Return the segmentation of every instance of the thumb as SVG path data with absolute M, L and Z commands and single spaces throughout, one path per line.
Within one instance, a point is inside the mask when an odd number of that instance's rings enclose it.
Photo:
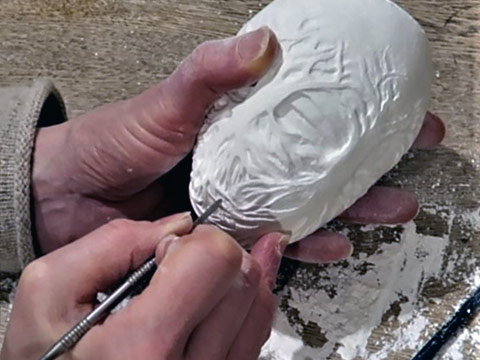
M 73 121 L 70 133 L 72 149 L 88 181 L 83 183 L 89 184 L 92 189 L 104 189 L 115 188 L 116 194 L 123 191 L 128 195 L 142 189 L 176 165 L 192 148 L 197 134 L 204 120 L 206 111 L 221 94 L 227 91 L 246 86 L 258 80 L 267 70 L 275 59 L 279 47 L 275 36 L 269 29 L 264 27 L 239 37 L 207 42 L 200 45 L 193 52 L 170 77 L 135 98 L 102 107 Z

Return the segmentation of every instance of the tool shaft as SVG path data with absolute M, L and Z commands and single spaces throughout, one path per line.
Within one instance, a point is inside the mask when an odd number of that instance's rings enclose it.
M 450 339 L 454 337 L 458 331 L 470 321 L 472 320 L 477 313 L 480 307 L 480 287 L 474 293 L 460 308 L 453 317 L 453 318 L 446 323 L 422 348 L 415 356 L 412 360 L 430 360 L 436 356 Z
M 131 292 L 131 290 L 149 274 L 156 270 L 157 266 L 155 257 L 152 257 L 126 279 L 124 283 L 120 286 L 110 295 L 96 308 L 83 319 L 73 327 L 52 346 L 39 360 L 53 360 L 72 348 L 87 332 L 110 313 L 118 303 L 125 299 Z M 208 218 L 220 205 L 222 201 L 218 200 L 199 217 L 193 224 L 192 231 L 199 225 L 205 222 Z

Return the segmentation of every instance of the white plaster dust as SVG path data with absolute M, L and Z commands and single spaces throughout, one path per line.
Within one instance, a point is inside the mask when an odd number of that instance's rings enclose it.
M 477 264 L 474 258 L 469 259 L 467 253 L 448 253 L 449 237 L 455 216 L 454 212 L 450 212 L 446 219 L 449 231 L 443 236 L 431 236 L 419 234 L 413 222 L 406 225 L 399 242 L 382 245 L 374 255 L 360 254 L 348 262 L 348 267 L 333 265 L 328 267 L 322 277 L 325 287 L 321 289 L 286 288 L 280 296 L 288 299 L 288 308 L 297 312 L 299 320 L 293 327 L 285 313 L 279 311 L 277 321 L 270 339 L 263 349 L 262 359 L 283 360 L 314 360 L 327 359 L 335 353 L 345 360 L 367 359 L 371 360 L 394 359 L 393 355 L 401 350 L 419 349 L 425 340 L 425 335 L 431 334 L 437 329 L 429 317 L 429 308 L 441 303 L 443 299 L 427 298 L 421 293 L 431 278 L 449 284 L 449 277 L 454 274 L 457 264 L 464 262 L 474 270 Z M 465 351 L 464 347 L 467 343 L 474 349 L 480 345 L 480 324 L 468 332 L 463 332 L 443 351 L 441 359 L 456 360 L 464 359 Z M 326 340 L 324 346 L 315 348 L 304 344 L 301 334 L 303 329 L 297 325 L 303 323 L 314 322 L 321 330 Z M 462 214 L 462 220 L 480 230 L 480 209 Z M 472 272 L 465 295 L 474 291 L 480 284 L 480 268 Z M 427 211 L 442 214 L 443 207 L 427 206 Z M 392 306 L 396 307 L 398 313 L 385 318 L 386 314 Z M 356 270 L 365 263 L 369 264 L 367 272 L 363 273 Z M 336 291 L 334 298 L 327 290 L 330 284 Z M 380 329 L 376 334 L 374 344 L 372 334 L 375 329 Z M 364 227 L 364 231 L 370 231 L 372 227 Z

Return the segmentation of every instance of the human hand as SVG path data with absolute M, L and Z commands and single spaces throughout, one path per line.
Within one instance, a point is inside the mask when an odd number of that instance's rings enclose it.
M 53 127 L 39 129 L 35 144 L 32 181 L 35 222 L 35 228 L 39 247 L 44 254 L 84 235 L 115 218 L 148 219 L 172 213 L 166 198 L 171 191 L 163 186 L 160 178 L 192 150 L 195 138 L 203 122 L 206 112 L 216 99 L 226 91 L 247 86 L 260 78 L 274 61 L 278 47 L 277 39 L 269 29 L 263 28 L 241 37 L 203 43 L 189 56 L 170 77 L 136 97 L 101 107 L 69 122 Z
M 373 186 L 368 193 L 337 218 L 344 223 L 365 224 L 394 225 L 408 222 L 414 219 L 418 212 L 419 204 L 414 194 L 406 190 L 387 187 Z M 302 262 L 323 263 L 333 262 L 349 256 L 353 250 L 352 245 L 347 237 L 342 234 L 321 229 L 302 240 L 289 246 L 285 252 L 285 256 Z M 444 123 L 435 115 L 427 113 L 423 126 L 413 146 L 414 149 L 428 149 L 436 146 L 443 140 L 446 130 Z
M 37 359 L 60 337 L 95 307 L 97 292 L 113 285 L 155 253 L 159 265 L 148 287 L 124 308 L 110 316 L 90 330 L 69 353 L 65 354 L 62 359 L 137 359 L 256 360 L 261 347 L 269 335 L 277 303 L 272 291 L 282 254 L 288 239 L 277 233 L 268 234 L 259 240 L 249 255 L 233 239 L 213 226 L 199 226 L 190 234 L 192 222 L 188 214 L 179 214 L 153 223 L 115 220 L 80 239 L 33 262 L 25 270 L 19 282 L 11 316 L 0 359 Z
M 191 149 L 206 112 L 211 105 L 223 92 L 250 84 L 262 76 L 274 60 L 278 46 L 275 36 L 265 28 L 247 37 L 204 43 L 169 78 L 137 97 L 99 108 L 65 124 L 39 130 L 36 141 L 33 171 L 33 192 L 36 230 L 40 249 L 44 252 L 49 252 L 89 232 L 114 218 L 149 219 L 172 213 L 176 202 L 188 204 L 188 189 L 189 167 L 181 168 L 166 183 L 163 176 L 175 166 Z M 344 221 L 383 224 L 406 222 L 414 217 L 418 209 L 418 201 L 407 191 L 377 187 L 341 216 Z M 309 262 L 329 262 L 348 257 L 353 247 L 343 235 L 320 231 L 287 248 L 287 256 Z M 416 143 L 419 148 L 430 147 L 440 142 L 446 132 L 443 123 L 431 114 L 427 114 L 424 127 Z M 240 60 L 240 49 L 252 49 L 250 60 Z

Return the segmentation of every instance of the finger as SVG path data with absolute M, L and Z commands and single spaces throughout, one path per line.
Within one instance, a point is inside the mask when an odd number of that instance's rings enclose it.
M 295 243 L 288 246 L 284 254 L 285 257 L 307 263 L 333 263 L 350 257 L 353 251 L 353 246 L 346 236 L 341 234 L 324 230 L 320 230 L 296 243 Z
M 258 359 L 262 347 L 269 338 L 277 305 L 277 300 L 269 288 L 264 285 L 259 288 L 257 295 L 252 305 L 245 321 L 242 326 L 241 330 L 232 346 L 226 359 L 229 360 L 254 360 Z
M 446 127 L 440 118 L 433 114 L 428 112 L 425 118 L 423 126 L 414 144 L 413 143 L 413 148 L 418 149 L 428 149 L 433 147 L 441 143 L 444 138 L 446 134 Z
M 262 237 L 253 247 L 251 253 L 254 258 L 258 261 L 262 269 L 262 281 L 266 282 L 269 287 L 273 290 L 276 280 L 278 271 L 283 254 L 290 240 L 290 236 L 287 234 L 275 233 L 271 233 Z
M 277 304 L 276 299 L 272 292 L 282 256 L 283 251 L 288 241 L 288 237 L 278 233 L 273 233 L 265 236 L 257 242 L 252 251 L 252 255 L 258 262 L 262 270 L 262 277 L 256 297 L 242 326 L 240 331 L 231 347 L 228 355 L 226 359 L 231 360 L 257 360 L 263 345 L 269 337 Z
M 140 331 L 150 338 L 163 342 L 166 353 L 158 354 L 158 358 L 177 358 L 182 354 L 187 340 L 193 331 L 212 311 L 228 292 L 240 270 L 243 251 L 234 239 L 212 226 L 198 226 L 192 234 L 171 241 L 170 245 L 163 251 L 157 251 L 157 255 L 164 257 L 149 285 L 123 313 L 119 313 L 117 323 L 111 321 L 109 326 L 118 327 L 118 323 L 133 324 L 138 324 Z
M 179 212 L 189 208 L 188 206 L 182 206 L 179 193 L 175 195 L 179 198 L 174 198 L 165 188 L 164 184 L 159 179 L 143 190 L 135 194 L 127 200 L 122 202 L 108 201 L 94 201 L 95 206 L 94 210 L 101 211 L 105 208 L 109 208 L 109 212 L 103 212 L 103 217 L 93 218 L 95 215 L 90 216 L 90 222 L 86 223 L 87 226 L 92 223 L 97 223 L 99 226 L 91 226 L 92 230 L 100 226 L 111 219 L 124 218 L 135 220 L 144 220 L 155 221 L 168 215 L 175 211 L 174 207 L 171 202 L 175 201 L 176 208 Z
M 157 246 L 165 236 L 172 233 L 183 234 L 189 231 L 192 226 L 192 220 L 189 213 L 182 213 L 160 220 L 154 223 L 146 222 L 135 222 L 128 220 L 115 220 L 80 239 L 68 245 L 57 250 L 38 260 L 45 268 L 55 272 L 55 282 L 44 284 L 58 298 L 64 297 L 80 303 L 91 303 L 96 297 L 97 292 L 104 290 L 123 277 L 131 270 L 137 268 L 150 257 L 154 255 Z
M 165 190 L 163 185 L 160 181 L 156 181 L 124 202 L 110 202 L 104 201 L 103 203 L 118 209 L 126 218 L 136 220 L 144 219 L 162 204 L 165 202 L 166 198 Z
M 259 79 L 274 61 L 278 48 L 278 43 L 273 33 L 267 28 L 262 28 L 254 32 L 238 37 L 204 43 L 198 47 L 170 77 L 151 89 L 132 99 L 100 108 L 72 122 L 71 136 L 73 140 L 82 141 L 82 146 L 72 143 L 73 151 L 82 150 L 75 159 L 81 165 L 96 189 L 100 185 L 111 184 L 118 196 L 119 189 L 141 189 L 169 170 L 192 149 L 195 138 L 204 120 L 205 114 L 215 100 L 224 92 L 251 84 Z
M 195 330 L 188 341 L 188 347 L 186 353 L 186 358 L 197 359 L 224 360 L 242 325 L 256 296 L 261 276 L 261 270 L 259 265 L 248 253 L 244 252 L 241 269 L 228 293 L 208 316 Z
M 370 189 L 368 193 L 338 217 L 341 221 L 360 224 L 399 224 L 408 222 L 414 219 L 418 213 L 419 205 L 418 201 L 414 195 L 408 190 L 376 186 Z
M 81 206 L 81 211 L 72 207 L 70 210 L 70 216 L 75 219 L 75 229 L 65 226 L 61 223 L 56 224 L 57 226 L 51 226 L 43 231 L 42 236 L 57 240 L 42 248 L 44 253 L 49 253 L 59 247 L 67 244 L 82 237 L 109 222 L 116 219 L 147 220 L 156 220 L 163 216 L 168 215 L 159 207 L 159 203 L 165 206 L 166 202 L 164 190 L 160 182 L 155 182 L 145 189 L 131 197 L 128 201 L 123 202 L 111 201 L 101 201 L 92 197 L 83 199 Z M 82 216 L 77 216 L 80 211 Z

